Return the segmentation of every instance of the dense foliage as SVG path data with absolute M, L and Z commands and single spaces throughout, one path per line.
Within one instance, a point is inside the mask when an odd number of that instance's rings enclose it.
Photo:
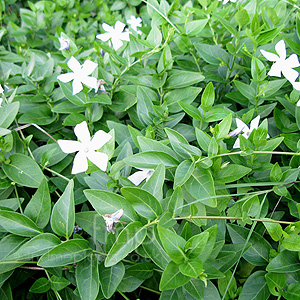
M 300 47 L 300 8 L 296 0 L 193 0 L 187 1 L 155 0 L 77 1 L 73 0 L 33 1 L 0 0 L 0 82 L 1 86 L 0 133 L 0 299 L 144 299 L 179 300 L 238 299 L 300 299 L 300 225 L 299 221 L 300 111 L 300 83 L 298 79 Z

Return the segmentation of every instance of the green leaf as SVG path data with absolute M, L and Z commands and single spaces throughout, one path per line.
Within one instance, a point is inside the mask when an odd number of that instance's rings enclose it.
M 161 165 L 158 165 L 155 171 L 148 180 L 143 186 L 142 188 L 147 191 L 160 201 L 162 200 L 163 196 L 163 187 L 165 179 L 165 168 L 164 164 L 159 164 Z
M 1 274 L 0 275 L 0 290 L 1 288 L 8 278 L 12 275 L 13 271 L 12 270 Z
M 209 145 L 211 140 L 211 137 L 205 132 L 197 128 L 195 128 L 195 131 L 198 144 L 200 148 L 207 152 L 208 152 Z
M 122 262 L 119 262 L 119 263 L 112 266 L 106 267 L 105 267 L 103 263 L 100 264 L 99 273 L 100 282 L 102 291 L 106 299 L 108 299 L 112 297 L 121 281 L 125 273 L 125 268 Z
M 185 245 L 184 249 L 187 253 L 187 255 L 190 259 L 194 259 L 198 257 L 203 251 L 206 247 L 210 233 L 206 231 L 199 234 L 195 235 L 188 240 Z
M 246 281 L 239 297 L 239 300 L 260 299 L 268 299 L 270 295 L 270 294 L 267 283 L 265 277 L 266 272 L 264 271 L 256 271 L 255 273 L 251 274 L 251 275 Z
M 58 82 L 66 98 L 71 102 L 76 105 L 81 106 L 85 104 L 86 104 L 86 98 L 84 93 L 82 92 L 80 92 L 74 95 L 73 94 L 72 88 L 69 82 L 68 83 L 64 83 L 59 80 L 58 81 Z
M 219 140 L 225 138 L 228 134 L 230 130 L 232 122 L 232 116 L 233 115 L 229 114 L 219 123 L 219 132 L 217 134 L 216 139 Z
M 52 113 L 50 107 L 47 105 L 40 105 L 32 108 L 26 111 L 19 119 L 19 123 L 24 124 L 30 123 L 34 123 L 38 125 L 48 125 L 54 122 L 57 117 L 57 116 Z
M 164 291 L 162 292 L 160 297 L 159 300 L 179 300 L 186 299 L 183 288 L 181 287 L 177 287 L 179 288 Z
M 168 206 L 168 210 L 174 215 L 172 216 L 177 216 L 181 213 L 182 209 L 183 208 L 179 208 L 183 205 L 183 194 L 182 190 L 180 186 L 177 186 L 174 190 L 171 197 Z
M 36 192 L 32 197 L 30 201 L 27 205 L 25 209 L 24 214 L 27 216 L 41 228 L 44 228 L 48 223 L 50 218 L 51 208 L 51 201 L 47 180 L 44 178 L 41 182 L 40 186 Z
M 195 168 L 195 163 L 188 160 L 186 160 L 180 163 L 175 172 L 174 185 L 174 187 L 180 186 L 184 184 L 191 176 Z
M 183 250 L 186 242 L 182 237 L 178 235 L 174 232 L 170 230 L 160 226 L 157 226 L 159 237 L 166 252 L 173 261 L 178 264 L 182 263 L 186 258 L 186 255 L 185 255 Z
M 300 236 L 296 234 L 293 234 L 289 236 L 284 238 L 282 242 L 282 246 L 288 250 L 293 251 L 300 251 Z
M 215 92 L 214 87 L 212 82 L 209 82 L 202 94 L 201 99 L 201 106 L 206 112 L 206 108 L 209 108 L 213 106 L 215 99 Z
M 186 24 L 186 34 L 190 36 L 194 36 L 201 32 L 204 28 L 206 25 L 208 21 L 208 19 L 201 19 L 199 20 L 191 21 Z
M 235 14 L 235 18 L 240 27 L 244 26 L 250 22 L 250 18 L 248 13 L 246 9 L 241 9 Z
M 41 170 L 35 161 L 28 156 L 18 153 L 9 156 L 10 164 L 3 164 L 3 169 L 5 173 L 9 178 L 11 180 L 23 186 L 35 188 L 38 188 L 42 181 L 45 177 Z
M 244 83 L 240 81 L 236 81 L 235 79 L 234 83 L 239 92 L 248 99 L 251 100 L 255 99 L 256 95 L 256 92 L 254 88 L 248 84 Z
M 278 291 L 282 290 L 286 285 L 287 283 L 287 279 L 285 274 L 275 273 L 267 273 L 265 276 L 267 283 L 269 289 L 272 294 L 276 296 L 280 296 L 280 294 Z
M 42 231 L 32 220 L 27 217 L 16 212 L 6 211 L 1 210 L 3 211 L 0 211 L 0 226 L 1 226 L 6 230 L 17 235 L 24 236 L 32 237 L 42 233 Z
M 214 184 L 212 176 L 209 170 L 204 169 L 200 168 L 196 168 L 193 173 L 191 177 L 187 180 L 184 186 L 193 199 L 193 198 L 202 203 L 208 206 L 213 207 L 217 207 L 217 202 L 215 197 L 214 199 L 215 193 Z
M 293 252 L 285 250 L 281 252 L 276 256 L 276 257 L 271 260 L 266 269 L 268 272 L 283 273 L 296 272 L 300 270 L 300 264 L 297 252 Z
M 163 152 L 157 151 L 147 151 L 145 152 L 139 153 L 124 159 L 125 163 L 134 167 L 138 168 L 155 169 L 158 165 L 162 163 L 164 164 L 166 168 L 176 167 L 179 163 L 176 159 L 169 154 Z
M 277 223 L 267 222 L 263 222 L 263 223 L 271 237 L 274 241 L 279 241 L 281 239 L 283 232 L 281 225 Z M 270 218 L 269 220 L 271 220 Z
M 74 186 L 73 180 L 70 180 L 64 191 L 64 192 L 58 200 L 53 207 L 51 218 L 51 226 L 53 231 L 57 234 L 66 238 L 69 238 L 72 234 L 74 229 L 75 221 L 75 213 L 74 194 L 73 190 Z
M 14 102 L 0 107 L 0 127 L 5 129 L 9 127 L 14 120 L 19 110 L 20 103 L 18 102 Z
M 198 300 L 203 300 L 204 298 L 204 290 L 203 283 L 200 279 L 196 278 L 191 278 L 189 282 L 187 282 L 184 286 L 184 288 L 190 295 Z
M 167 266 L 162 275 L 161 280 L 159 286 L 159 288 L 161 291 L 173 289 L 177 288 L 187 283 L 190 279 L 190 277 L 184 275 L 180 272 L 179 267 L 175 262 L 171 261 Z
M 287 291 L 283 291 L 282 294 L 283 298 L 287 300 L 299 300 L 300 298 L 300 283 L 298 282 L 293 282 L 288 286 Z
M 127 200 L 133 207 L 138 214 L 150 220 L 153 220 L 162 214 L 162 209 L 161 205 L 157 199 L 148 192 L 142 189 L 135 187 L 125 187 L 120 190 L 123 195 Z
M 51 289 L 53 289 L 55 291 L 59 291 L 63 289 L 72 283 L 64 277 L 59 277 L 55 275 L 54 274 L 51 278 Z
M 137 263 L 127 268 L 126 271 L 127 274 L 142 280 L 145 280 L 152 277 L 153 275 L 153 269 L 155 265 L 153 263 L 147 262 L 140 262 L 142 263 Z
M 181 70 L 172 70 L 170 75 L 167 80 L 165 86 L 166 89 L 173 89 L 186 87 L 204 80 L 205 77 L 198 72 L 194 72 Z
M 155 264 L 161 268 L 161 269 L 165 269 L 170 260 L 169 256 L 167 254 L 161 245 L 158 241 L 155 235 L 153 230 L 149 228 L 147 231 L 147 235 L 142 246 L 145 251 Z
M 183 275 L 191 277 L 196 278 L 201 274 L 203 269 L 203 265 L 201 260 L 190 260 L 188 261 L 183 263 L 179 265 L 179 269 L 180 271 Z
M 105 266 L 108 267 L 112 266 L 116 264 L 125 257 L 142 243 L 146 236 L 147 231 L 140 222 L 136 221 L 131 223 L 124 228 L 118 236 L 116 241 L 113 245 L 108 254 L 105 260 Z
M 183 102 L 179 102 L 179 104 L 186 113 L 190 116 L 196 120 L 200 121 L 204 118 L 203 117 L 200 111 L 194 106 L 190 104 Z
M 50 283 L 48 279 L 44 277 L 40 277 L 42 278 L 37 279 L 33 284 L 29 290 L 30 292 L 35 293 L 45 293 L 51 288 Z
M 68 240 L 57 246 L 42 256 L 37 263 L 40 266 L 45 268 L 63 266 L 76 263 L 82 260 L 88 256 L 93 251 L 89 246 L 88 241 L 81 239 L 75 239 L 73 240 Z
M 7 257 L 6 257 L 5 261 L 18 260 L 30 260 L 34 258 L 35 257 L 40 256 L 44 254 L 53 248 L 61 243 L 61 242 L 58 237 L 50 233 L 41 233 L 30 240 L 21 246 L 18 250 Z
M 111 214 L 123 208 L 124 212 L 121 218 L 122 221 L 130 222 L 135 221 L 139 218 L 138 217 L 135 212 L 131 204 L 123 197 L 119 195 L 109 192 L 97 190 L 84 190 L 84 193 L 89 202 L 90 202 L 99 215 L 107 214 Z
M 222 61 L 228 63 L 229 61 L 229 54 L 218 45 L 211 45 L 203 43 L 195 43 L 194 46 L 200 56 L 201 57 L 208 63 L 214 65 L 220 65 Z
M 92 255 L 85 258 L 85 259 L 81 261 L 77 264 L 75 273 L 78 290 L 81 297 L 83 299 L 95 300 L 97 297 L 99 290 L 99 277 L 98 264 L 98 260 L 95 255 Z
M 243 257 L 249 262 L 254 265 L 259 266 L 265 266 L 269 261 L 269 253 L 272 248 L 271 246 L 262 236 L 255 232 L 252 232 L 249 242 L 251 243 L 251 247 L 244 253 Z M 245 243 L 246 240 L 250 231 L 248 228 L 244 228 L 238 225 L 228 224 L 227 226 L 229 234 L 234 244 Z
M 215 180 L 219 183 L 227 183 L 231 182 L 236 181 L 241 178 L 248 174 L 252 171 L 252 169 L 241 165 L 235 164 L 229 164 L 219 170 L 215 175 Z

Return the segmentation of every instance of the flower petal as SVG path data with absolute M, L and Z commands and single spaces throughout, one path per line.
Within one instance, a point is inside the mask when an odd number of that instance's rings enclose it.
M 111 218 L 114 219 L 115 222 L 119 221 L 117 220 L 120 219 L 124 212 L 124 211 L 121 207 L 121 209 L 117 211 L 111 215 Z
M 137 186 L 145 179 L 146 179 L 147 175 L 147 171 L 138 171 L 128 177 L 128 181 L 129 180 L 134 184 Z
M 104 153 L 93 151 L 89 151 L 87 154 L 88 159 L 100 169 L 103 171 L 106 171 L 108 162 L 108 155 Z
M 81 70 L 81 66 L 77 59 L 76 58 L 72 56 L 68 62 L 67 64 L 70 69 L 74 72 L 80 72 Z
M 98 64 L 93 62 L 89 60 L 86 60 L 83 65 L 82 67 L 81 74 L 85 75 L 89 75 L 95 70 L 98 65 Z
M 64 153 L 72 153 L 81 150 L 81 143 L 77 141 L 65 140 L 57 140 L 57 142 L 59 146 Z
M 241 129 L 239 130 L 242 131 L 246 128 L 246 130 L 249 130 L 248 126 L 242 121 L 240 119 L 236 118 L 236 121 L 237 129 Z
M 274 61 L 272 62 L 279 60 L 279 58 L 276 54 L 269 52 L 268 52 L 264 50 L 260 50 L 261 54 L 267 59 L 270 61 Z
M 84 144 L 85 147 L 89 146 L 90 140 L 90 135 L 88 127 L 86 121 L 84 121 L 78 124 L 74 127 L 74 132 L 80 142 Z
M 88 164 L 85 152 L 81 151 L 79 151 L 75 156 L 74 160 L 73 161 L 73 165 L 71 173 L 73 174 L 77 174 L 83 172 L 85 172 L 88 168 Z
M 286 68 L 286 67 L 282 69 L 282 73 L 286 79 L 290 81 L 291 82 L 295 82 L 296 79 L 299 75 L 299 73 L 295 70 L 291 68 Z
M 97 79 L 94 77 L 85 76 L 81 78 L 81 82 L 85 84 L 87 86 L 91 88 L 97 89 Z
M 77 78 L 76 77 L 73 81 L 72 85 L 73 89 L 73 93 L 72 94 L 74 95 L 80 92 L 83 88 L 81 81 Z
M 259 114 L 256 118 L 251 121 L 250 126 L 250 132 L 254 131 L 253 130 L 253 129 L 257 129 L 259 124 L 260 119 L 260 115 Z
M 104 42 L 108 41 L 111 37 L 111 34 L 109 33 L 105 33 L 101 34 L 97 34 L 96 37 L 96 38 L 102 40 Z
M 74 73 L 70 73 L 72 72 L 68 73 L 62 74 L 58 76 L 57 75 L 57 79 L 65 83 L 66 83 L 74 79 L 75 77 Z
M 300 82 L 293 82 L 293 84 L 292 82 L 293 86 L 296 90 L 300 90 Z M 297 106 L 300 106 L 300 102 L 299 104 L 300 99 L 297 103 Z
M 123 30 L 125 26 L 125 24 L 119 21 L 116 22 L 114 27 L 117 32 L 121 33 Z
M 275 49 L 281 59 L 286 59 L 286 48 L 284 40 L 283 39 L 281 40 L 275 45 Z
M 233 146 L 234 150 L 236 148 L 240 148 L 240 141 L 238 137 Z
M 279 60 L 278 62 L 274 63 L 271 68 L 269 72 L 268 71 L 268 75 L 272 76 L 281 77 L 282 65 L 282 64 Z
M 103 22 L 102 27 L 105 31 L 110 32 L 114 30 L 113 27 L 105 23 L 104 24 Z
M 288 57 L 285 61 L 286 65 L 286 67 L 293 68 L 299 67 L 300 65 L 298 58 L 299 57 L 295 54 L 292 54 L 292 55 Z
M 112 41 L 113 48 L 116 50 L 118 50 L 123 44 L 123 42 L 119 39 L 114 37 L 111 41 Z
M 99 149 L 111 139 L 112 137 L 111 135 L 102 130 L 98 130 L 94 135 L 90 143 L 90 149 L 93 150 L 97 150 Z
M 300 106 L 300 101 L 299 99 L 296 105 L 299 106 Z

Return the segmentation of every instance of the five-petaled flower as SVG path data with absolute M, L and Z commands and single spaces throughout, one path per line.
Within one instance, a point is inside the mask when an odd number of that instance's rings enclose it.
M 142 19 L 139 17 L 136 18 L 136 17 L 132 15 L 128 21 L 127 19 L 127 22 L 133 30 L 137 32 L 139 34 L 143 34 L 141 33 L 143 32 L 136 27 L 141 27 L 142 25 L 141 26 Z
M 97 152 L 96 150 L 100 149 L 103 145 L 109 141 L 112 137 L 111 135 L 101 130 L 96 132 L 92 139 L 91 139 L 87 124 L 84 120 L 82 123 L 78 124 L 74 127 L 74 132 L 77 137 L 80 141 L 62 140 L 58 140 L 57 142 L 61 149 L 65 153 L 72 153 L 78 151 L 78 152 L 75 156 L 73 163 L 72 174 L 82 173 L 88 169 L 88 163 L 87 158 L 100 169 L 103 171 L 106 171 L 108 162 L 108 155 L 105 153 Z
M 97 36 L 95 37 L 105 42 L 109 40 L 110 39 L 112 43 L 113 49 L 118 50 L 123 44 L 122 40 L 129 41 L 130 41 L 129 34 L 131 34 L 127 31 L 123 32 L 125 25 L 125 24 L 119 21 L 118 20 L 115 24 L 114 28 L 111 26 L 105 23 L 102 24 L 103 29 L 107 32 L 105 33 L 95 35 Z
M 65 83 L 70 81 L 73 80 L 72 87 L 73 85 L 73 95 L 74 95 L 80 92 L 83 88 L 82 83 L 83 83 L 89 87 L 95 89 L 97 86 L 97 80 L 95 77 L 87 76 L 89 75 L 93 72 L 98 65 L 90 60 L 86 60 L 82 66 L 80 64 L 77 59 L 72 56 L 68 62 L 68 67 L 74 72 L 70 72 L 65 74 L 60 75 L 56 78 Z
M 233 2 L 234 3 L 238 0 L 220 0 L 218 1 L 223 1 L 223 5 L 228 3 L 229 2 Z
M 257 116 L 256 118 L 252 120 L 250 124 L 250 128 L 242 121 L 237 118 L 236 119 L 237 128 L 231 132 L 230 131 L 229 136 L 233 137 L 238 135 L 243 132 L 243 135 L 247 140 L 254 129 L 258 129 L 259 122 L 260 120 L 260 116 Z M 233 146 L 233 148 L 240 148 L 240 141 L 238 137 Z M 269 135 L 267 135 L 267 138 L 269 138 Z
M 285 78 L 291 82 L 293 84 L 298 76 L 299 74 L 296 70 L 292 69 L 300 66 L 299 62 L 298 57 L 295 53 L 288 57 L 290 58 L 286 58 L 286 49 L 284 40 L 280 40 L 275 46 L 275 49 L 278 54 L 278 55 L 275 54 L 264 50 L 260 50 L 264 57 L 271 61 L 275 62 L 268 73 L 268 75 L 272 76 L 281 77 L 281 73 L 283 74 Z
M 153 169 L 143 169 L 137 168 L 141 170 L 142 171 L 138 171 L 128 177 L 128 181 L 129 180 L 137 186 L 138 185 L 139 185 L 145 178 L 147 182 L 150 177 L 151 177 L 155 170 Z
M 70 40 L 68 39 L 63 38 L 65 37 L 59 37 L 60 46 L 59 50 L 69 50 Z
M 107 230 L 109 232 L 115 233 L 115 223 L 120 222 L 119 220 L 123 214 L 125 210 L 121 209 L 112 214 L 106 214 L 102 215 L 105 221 Z

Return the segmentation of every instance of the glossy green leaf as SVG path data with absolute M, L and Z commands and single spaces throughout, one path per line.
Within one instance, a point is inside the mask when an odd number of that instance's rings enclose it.
M 140 222 L 136 221 L 131 223 L 124 228 L 119 235 L 116 240 L 116 241 L 111 248 L 105 260 L 105 267 L 109 267 L 116 264 L 125 257 L 142 243 L 146 236 L 147 231 Z
M 149 262 L 140 262 L 142 263 L 137 263 L 127 268 L 126 271 L 127 274 L 135 277 L 142 280 L 145 280 L 151 277 L 152 277 L 153 273 L 154 264 Z
M 120 262 L 112 266 L 106 267 L 105 267 L 103 263 L 100 265 L 99 272 L 99 276 L 102 292 L 106 299 L 109 299 L 115 292 L 123 277 L 125 273 L 125 268 L 122 262 Z
M 180 271 L 183 275 L 191 277 L 196 278 L 202 273 L 203 269 L 203 264 L 201 260 L 190 260 L 188 261 L 183 263 L 179 265 L 179 269 Z
M 19 110 L 20 103 L 18 102 L 14 102 L 7 105 L 3 106 L 0 107 L 0 127 L 3 128 L 8 128 L 10 125 L 14 120 Z
M 167 80 L 165 86 L 165 87 L 169 89 L 180 88 L 186 87 L 204 80 L 205 77 L 201 74 L 197 72 L 193 72 L 181 70 L 173 70 L 172 74 L 170 76 Z
M 91 253 L 92 249 L 90 249 L 88 241 L 80 239 L 75 239 L 73 240 L 69 240 L 62 243 L 43 255 L 39 260 L 37 264 L 40 266 L 45 268 L 52 267 L 65 266 L 63 265 L 73 264 L 82 260 L 88 256 Z
M 73 180 L 70 180 L 64 191 L 64 192 L 55 204 L 52 211 L 51 220 L 51 226 L 54 232 L 59 235 L 68 238 L 72 235 L 74 229 L 75 221 L 75 213 L 74 194 L 73 190 L 74 186 Z
M 222 168 L 217 172 L 216 171 L 215 180 L 221 183 L 227 183 L 235 181 L 243 177 L 248 174 L 252 171 L 252 169 L 241 165 L 235 164 L 230 164 Z
M 300 270 L 300 263 L 297 252 L 292 252 L 285 250 L 281 252 L 276 256 L 276 257 L 271 260 L 266 269 L 269 272 L 279 273 L 283 273 L 296 272 Z
M 87 257 L 83 260 L 78 263 L 76 267 L 76 271 L 75 273 L 78 290 L 81 297 L 83 299 L 95 300 L 98 294 L 99 288 L 99 280 L 98 261 L 96 257 L 97 256 L 92 255 Z
M 127 200 L 133 207 L 138 214 L 150 220 L 152 220 L 156 218 L 161 214 L 162 214 L 162 208 L 160 203 L 159 202 L 153 195 L 146 191 L 142 189 L 135 187 L 125 187 L 120 190 L 123 195 Z
M 177 288 L 187 283 L 190 279 L 190 277 L 184 275 L 180 272 L 179 267 L 175 262 L 171 261 L 167 266 L 162 275 L 161 280 L 159 286 L 159 288 L 161 291 L 173 289 Z
M 198 257 L 203 251 L 205 248 L 208 241 L 209 235 L 210 235 L 209 232 L 205 231 L 197 235 L 195 235 L 188 240 L 185 245 L 184 249 L 187 253 L 187 255 L 190 259 L 194 259 Z
M 58 81 L 58 82 L 66 98 L 71 102 L 76 105 L 81 106 L 85 104 L 86 103 L 86 99 L 84 93 L 82 92 L 76 93 L 78 94 L 73 95 L 73 92 L 70 82 L 64 83 L 59 80 Z
M 128 222 L 136 221 L 138 218 L 131 204 L 123 197 L 119 195 L 109 192 L 97 190 L 83 190 L 86 197 L 92 205 L 99 215 L 107 214 L 111 214 L 122 208 L 123 208 L 124 212 L 120 220 Z
M 276 296 L 280 296 L 280 294 L 278 291 L 282 290 L 286 285 L 287 283 L 287 279 L 285 274 L 279 273 L 267 273 L 265 276 L 268 287 L 271 293 Z
M 42 233 L 42 230 L 30 219 L 24 215 L 15 212 L 7 211 L 2 210 L 1 212 L 0 210 L 0 225 L 8 231 L 17 235 L 24 236 L 32 237 Z
M 9 156 L 9 160 L 10 160 L 9 164 L 3 164 L 3 169 L 5 173 L 9 178 L 11 180 L 23 186 L 35 188 L 38 188 L 41 182 L 45 177 L 41 170 L 35 161 L 28 156 L 18 153 Z
M 34 282 L 29 291 L 33 293 L 45 293 L 49 290 L 51 286 L 49 280 L 47 278 L 43 277 L 41 277 Z
M 24 214 L 27 216 L 41 228 L 44 228 L 48 223 L 50 218 L 51 208 L 51 202 L 49 190 L 47 182 L 45 178 L 41 181 L 41 182 L 40 186 L 27 205 L 25 209 Z

